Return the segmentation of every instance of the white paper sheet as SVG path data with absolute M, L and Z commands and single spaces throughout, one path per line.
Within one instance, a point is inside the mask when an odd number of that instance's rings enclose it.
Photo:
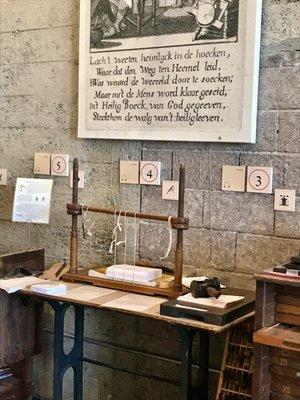
M 82 286 L 74 289 L 68 290 L 64 293 L 58 293 L 57 296 L 67 299 L 74 300 L 89 301 L 97 298 L 115 293 L 117 291 L 110 289 L 98 287 L 94 287 L 90 285 L 85 285 L 87 286 Z
M 131 311 L 144 312 L 150 308 L 160 304 L 166 301 L 166 299 L 135 294 L 129 294 L 117 299 L 106 303 L 102 306 L 111 308 L 122 309 Z
M 9 293 L 14 293 L 25 288 L 34 284 L 48 282 L 43 279 L 38 278 L 33 276 L 27 276 L 25 277 L 20 278 L 2 279 L 0 281 L 0 291 L 1 289 Z
M 230 305 L 236 303 L 240 301 L 245 298 L 243 296 L 223 295 L 222 295 L 217 299 L 212 297 L 206 298 L 201 297 L 199 298 L 194 298 L 191 293 L 188 293 L 188 294 L 181 296 L 180 295 L 177 299 L 178 301 L 190 303 L 201 306 L 208 306 L 220 308 L 225 308 Z
M 46 224 L 49 224 L 50 203 L 53 180 L 49 179 L 18 178 L 17 180 L 14 199 L 13 212 L 13 221 L 18 222 L 26 222 Z
M 198 281 L 203 281 L 207 279 L 209 279 L 205 276 L 201 276 L 197 277 L 182 277 L 182 284 L 187 287 L 190 288 L 191 282 L 195 280 Z M 225 288 L 227 287 L 221 284 L 221 288 Z

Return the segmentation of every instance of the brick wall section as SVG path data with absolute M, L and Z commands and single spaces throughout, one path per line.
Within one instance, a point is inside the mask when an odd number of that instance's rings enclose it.
M 118 161 L 120 159 L 150 159 L 163 161 L 163 179 L 177 178 L 179 163 L 185 163 L 187 170 L 186 213 L 191 219 L 191 228 L 185 238 L 185 271 L 218 276 L 227 284 L 248 288 L 253 287 L 251 273 L 285 260 L 300 249 L 300 156 L 299 63 L 300 9 L 298 1 L 282 0 L 263 0 L 263 15 L 257 144 L 251 145 L 192 143 L 141 142 L 76 139 L 78 54 L 79 0 L 0 0 L 0 74 L 0 167 L 9 169 L 8 187 L 0 187 L 0 253 L 27 248 L 27 226 L 11 222 L 12 201 L 16 176 L 32 176 L 34 151 L 67 152 L 71 157 L 78 156 L 86 175 L 86 189 L 80 193 L 80 201 L 88 203 L 101 203 L 109 205 L 114 201 L 128 209 L 174 213 L 174 203 L 161 200 L 160 189 L 154 187 L 118 186 Z M 178 369 L 172 360 L 165 364 L 150 357 L 124 353 L 120 349 L 124 345 L 155 354 L 162 352 L 166 358 L 178 359 L 178 335 L 166 326 L 133 318 L 113 318 L 109 315 L 88 311 L 86 324 L 88 336 L 118 347 L 114 353 L 107 348 L 98 349 L 87 343 L 86 351 L 99 359 L 138 369 L 145 368 L 163 376 L 170 372 L 170 377 L 178 378 Z M 297 189 L 296 213 L 273 212 L 273 195 L 240 194 L 220 192 L 221 168 L 223 164 L 258 165 L 274 166 L 274 186 Z M 109 399 L 153 399 L 178 398 L 178 387 L 140 379 L 134 379 L 131 375 L 111 372 L 106 369 L 87 366 L 85 371 L 86 381 L 86 399 L 102 398 Z M 68 257 L 70 218 L 66 215 L 65 205 L 71 197 L 67 178 L 54 178 L 53 199 L 50 226 L 32 226 L 32 246 L 45 246 L 48 262 Z M 111 231 L 111 219 L 101 217 L 96 220 L 97 231 L 94 243 L 84 242 L 80 248 L 81 261 L 109 261 L 107 253 Z M 162 225 L 142 224 L 140 228 L 140 254 L 150 258 L 164 254 L 168 237 L 167 228 Z M 38 358 L 35 371 L 38 392 L 47 398 L 51 398 L 51 366 L 52 333 L 46 336 L 46 352 Z M 211 344 L 214 349 L 211 365 L 218 369 L 218 356 L 222 338 Z M 72 312 L 65 327 L 67 332 L 72 332 Z M 47 329 L 52 330 L 51 314 L 48 310 Z M 119 381 L 118 390 L 113 390 L 112 381 Z M 158 240 L 157 230 L 163 235 Z M 72 398 L 69 392 L 65 398 Z

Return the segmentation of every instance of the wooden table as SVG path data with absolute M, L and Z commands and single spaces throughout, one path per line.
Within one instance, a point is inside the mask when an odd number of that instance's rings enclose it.
M 212 325 L 190 319 L 176 318 L 160 315 L 160 304 L 168 300 L 163 298 L 131 293 L 105 288 L 87 285 L 67 283 L 67 291 L 56 295 L 43 295 L 35 293 L 29 288 L 22 291 L 22 294 L 30 297 L 47 301 L 55 312 L 54 327 L 54 362 L 53 385 L 53 400 L 62 400 L 63 378 L 67 369 L 74 368 L 74 400 L 82 400 L 83 362 L 97 363 L 97 361 L 86 358 L 83 353 L 84 331 L 84 308 L 89 307 L 102 310 L 112 310 L 122 313 L 159 320 L 174 325 L 181 335 L 182 362 L 181 373 L 181 400 L 190 400 L 191 378 L 192 346 L 196 333 L 200 333 L 200 353 L 202 376 L 199 399 L 207 400 L 208 394 L 209 348 L 209 335 L 222 333 L 227 330 L 254 315 L 254 312 L 248 314 L 227 325 L 221 326 Z M 64 346 L 64 316 L 69 306 L 74 306 L 75 312 L 75 322 L 74 345 L 72 351 L 66 355 L 63 350 Z

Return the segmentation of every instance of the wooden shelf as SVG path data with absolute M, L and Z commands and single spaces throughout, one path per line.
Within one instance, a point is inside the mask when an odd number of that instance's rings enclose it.
M 222 392 L 224 392 L 238 395 L 239 396 L 243 396 L 247 398 L 250 398 L 251 400 L 252 396 L 251 394 L 244 393 L 242 392 L 229 389 L 222 388 Z
M 266 327 L 261 329 L 254 333 L 253 339 L 255 343 L 257 343 L 269 346 L 276 347 L 293 351 L 300 352 L 300 327 L 287 325 L 279 323 L 270 327 Z
M 247 345 L 245 345 L 237 343 L 230 342 L 229 345 L 231 346 L 235 346 L 250 350 L 253 350 L 253 346 L 249 344 Z
M 225 367 L 227 368 L 236 370 L 241 372 L 252 373 L 252 370 L 238 367 L 228 364 Z
M 172 287 L 168 289 L 164 289 L 157 287 L 150 287 L 137 284 L 125 283 L 125 282 L 110 280 L 112 279 L 105 279 L 94 277 L 90 277 L 88 274 L 89 269 L 80 269 L 77 274 L 73 274 L 69 273 L 65 274 L 62 278 L 63 281 L 73 283 L 87 283 L 96 286 L 104 287 L 113 289 L 118 290 L 122 290 L 127 292 L 131 292 L 150 295 L 156 295 L 165 297 L 170 298 L 176 298 L 180 296 L 189 292 L 190 290 L 183 286 L 181 291 L 174 291 Z

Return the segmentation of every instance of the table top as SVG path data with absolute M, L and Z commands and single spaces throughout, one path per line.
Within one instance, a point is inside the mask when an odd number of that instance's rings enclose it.
M 169 300 L 156 296 L 151 296 L 132 293 L 84 284 L 66 283 L 67 287 L 67 291 L 54 294 L 42 294 L 32 291 L 30 287 L 22 290 L 22 294 L 31 296 L 36 298 L 48 300 L 55 300 L 69 303 L 82 305 L 88 307 L 105 310 L 110 310 L 132 315 L 140 316 L 160 320 L 172 324 L 180 326 L 188 327 L 199 330 L 204 330 L 216 334 L 221 333 L 253 316 L 254 312 L 249 313 L 242 317 L 228 324 L 221 326 L 213 325 L 192 319 L 178 318 L 160 315 L 160 305 Z
M 295 276 L 297 277 L 289 276 L 291 275 L 285 276 L 284 274 L 276 273 L 268 273 L 265 271 L 257 275 L 256 273 L 253 278 L 259 281 L 264 281 L 277 284 L 283 285 L 287 285 L 299 287 L 300 285 L 300 277 Z

